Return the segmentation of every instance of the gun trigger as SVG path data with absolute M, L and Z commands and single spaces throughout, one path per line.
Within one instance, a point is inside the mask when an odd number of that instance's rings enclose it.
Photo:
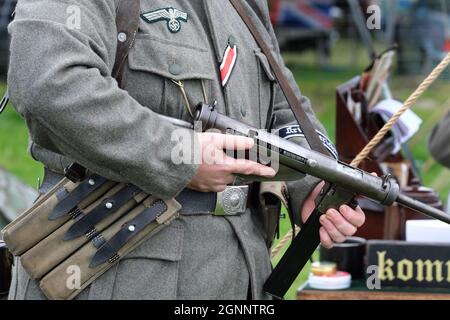
M 349 206 L 353 209 L 355 210 L 359 205 L 358 201 L 354 198 L 349 202 L 348 206 Z

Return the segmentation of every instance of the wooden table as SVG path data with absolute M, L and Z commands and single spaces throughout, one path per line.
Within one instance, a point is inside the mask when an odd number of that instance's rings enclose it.
M 300 300 L 450 300 L 450 290 L 435 289 L 407 288 L 390 288 L 383 290 L 369 290 L 363 286 L 363 282 L 355 282 L 350 289 L 334 291 L 325 291 L 312 289 L 307 286 L 297 292 L 297 299 Z

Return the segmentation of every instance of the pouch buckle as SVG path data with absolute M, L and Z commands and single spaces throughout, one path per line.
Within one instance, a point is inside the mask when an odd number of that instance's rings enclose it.
M 80 165 L 76 163 L 72 163 L 64 169 L 64 174 L 66 178 L 75 183 L 82 181 L 86 176 L 87 172 L 87 169 Z

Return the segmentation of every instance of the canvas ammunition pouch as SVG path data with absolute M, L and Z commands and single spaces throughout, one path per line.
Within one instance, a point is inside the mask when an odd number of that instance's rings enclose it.
M 40 281 L 40 287 L 49 299 L 71 299 L 141 243 L 155 234 L 177 217 L 182 206 L 175 200 L 163 201 L 141 191 L 133 185 L 113 182 L 95 174 L 91 174 L 76 182 L 64 178 L 25 212 L 2 231 L 4 240 L 13 254 L 20 257 L 22 265 L 30 277 Z M 76 287 L 67 284 L 71 268 L 78 268 L 80 286 Z
M 163 201 L 141 191 L 136 187 L 129 184 L 113 182 L 95 174 L 85 174 L 81 167 L 74 165 L 66 172 L 66 176 L 36 201 L 32 207 L 22 214 L 2 231 L 3 238 L 9 249 L 16 256 L 20 256 L 22 265 L 32 279 L 39 280 L 40 286 L 46 296 L 52 299 L 70 299 L 74 297 L 141 243 L 155 234 L 177 217 L 181 207 L 176 200 Z M 116 21 L 118 36 L 116 58 L 112 73 L 121 88 L 123 83 L 122 73 L 129 51 L 134 43 L 139 24 L 140 0 L 120 0 L 117 10 Z M 71 271 L 79 274 L 78 285 L 68 285 L 68 279 Z

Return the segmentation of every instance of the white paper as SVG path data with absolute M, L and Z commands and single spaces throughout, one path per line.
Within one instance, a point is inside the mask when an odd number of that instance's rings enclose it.
M 416 115 L 413 111 L 407 110 L 401 117 L 397 123 L 393 126 L 392 132 L 395 139 L 395 147 L 392 154 L 399 152 L 401 148 L 401 145 L 405 143 L 419 131 L 420 127 L 423 122 L 421 118 Z M 391 99 L 387 99 L 380 102 L 371 110 L 371 113 L 376 113 L 380 115 L 384 121 L 388 121 L 403 105 L 402 103 L 396 100 Z
M 450 243 L 450 225 L 440 221 L 434 220 L 408 220 L 406 223 L 406 242 L 431 243 Z

